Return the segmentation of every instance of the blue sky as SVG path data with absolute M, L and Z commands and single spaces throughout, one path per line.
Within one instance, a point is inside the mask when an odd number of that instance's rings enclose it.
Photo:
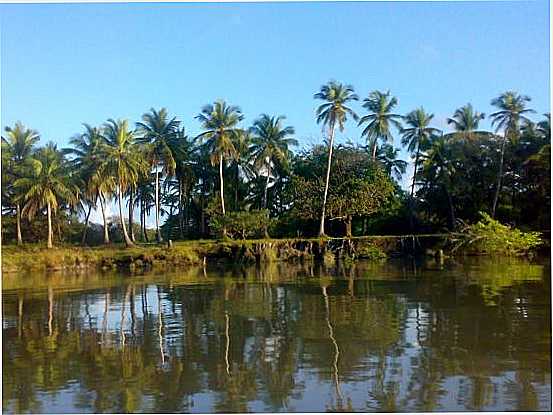
M 531 96 L 533 108 L 540 114 L 549 111 L 549 1 L 540 0 L 513 2 L 417 2 L 177 4 L 5 4 L 0 6 L 1 42 L 1 121 L 3 127 L 19 120 L 40 132 L 45 143 L 48 139 L 65 146 L 69 137 L 82 130 L 81 123 L 100 124 L 108 118 L 127 118 L 134 122 L 151 107 L 165 107 L 183 121 L 189 134 L 198 134 L 199 126 L 194 117 L 205 104 L 220 97 L 241 107 L 246 116 L 245 125 L 249 125 L 260 113 L 285 114 L 302 146 L 321 141 L 321 134 L 314 117 L 316 105 L 313 95 L 329 78 L 351 83 L 362 98 L 375 89 L 390 90 L 399 100 L 398 112 L 405 113 L 421 105 L 435 116 L 435 127 L 446 128 L 445 120 L 458 107 L 470 101 L 480 111 L 491 113 L 490 100 L 505 90 L 512 89 Z M 351 122 L 337 140 L 359 140 L 360 129 Z

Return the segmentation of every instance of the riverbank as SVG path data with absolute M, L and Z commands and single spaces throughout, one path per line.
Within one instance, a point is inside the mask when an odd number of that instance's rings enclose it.
M 380 260 L 390 257 L 437 252 L 448 240 L 449 234 L 434 234 L 430 235 L 372 236 L 345 238 L 234 240 L 226 241 L 204 240 L 173 242 L 172 246 L 152 244 L 126 248 L 122 245 L 115 245 L 94 247 L 62 246 L 51 249 L 35 245 L 24 246 L 20 247 L 12 245 L 2 247 L 2 271 L 6 273 L 32 271 L 37 272 L 79 269 L 121 269 L 133 271 L 154 268 L 175 268 L 216 262 L 249 263 L 279 261 L 299 261 L 312 260 L 335 261 L 349 261 L 359 259 Z

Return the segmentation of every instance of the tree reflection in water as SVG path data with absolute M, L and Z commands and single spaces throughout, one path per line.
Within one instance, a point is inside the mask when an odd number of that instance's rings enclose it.
M 361 411 L 550 410 L 551 386 L 549 267 L 519 262 L 503 263 L 480 261 L 475 263 L 415 265 L 398 263 L 342 265 L 330 268 L 315 264 L 272 264 L 248 268 L 191 269 L 185 273 L 126 277 L 113 275 L 53 276 L 36 281 L 33 288 L 21 287 L 18 279 L 4 278 L 3 313 L 3 410 L 7 412 L 132 412 Z

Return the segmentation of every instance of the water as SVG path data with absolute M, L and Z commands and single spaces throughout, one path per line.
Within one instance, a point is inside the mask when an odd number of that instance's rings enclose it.
M 225 269 L 195 268 L 180 272 L 127 277 L 119 275 L 28 275 L 4 276 L 2 301 L 3 323 L 3 412 L 177 412 L 466 411 L 551 410 L 551 325 L 549 264 L 501 260 L 469 260 L 451 264 L 395 262 L 378 265 L 361 263 L 347 267 L 277 264 L 261 267 Z

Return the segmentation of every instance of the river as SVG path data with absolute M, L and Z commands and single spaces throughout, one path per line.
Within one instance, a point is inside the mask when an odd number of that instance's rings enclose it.
M 456 261 L 436 262 L 390 261 L 379 264 L 361 262 L 339 266 L 276 263 L 249 267 L 216 266 L 134 276 L 88 272 L 45 275 L 4 275 L 2 302 L 3 334 L 2 364 L 3 408 L 4 413 L 168 412 L 272 412 L 377 411 L 400 412 L 427 411 L 520 411 L 551 410 L 551 331 L 550 264 L 544 261 L 470 258 Z

